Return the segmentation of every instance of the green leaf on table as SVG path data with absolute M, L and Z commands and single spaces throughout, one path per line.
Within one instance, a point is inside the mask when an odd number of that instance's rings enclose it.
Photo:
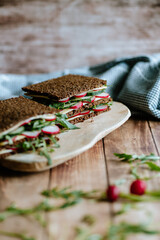
M 145 162 L 146 166 L 147 164 L 150 169 L 151 170 L 160 172 L 160 166 L 159 166 L 152 162 Z
M 134 224 L 123 222 L 120 223 L 116 225 L 111 225 L 108 231 L 107 238 L 107 240 L 126 240 L 129 235 L 132 234 L 141 234 L 152 235 L 159 234 L 160 232 L 157 230 L 152 230 L 148 225 L 144 224 Z
M 37 240 L 35 238 L 26 236 L 26 235 L 18 233 L 13 232 L 1 231 L 0 230 L 0 235 L 8 237 L 15 238 L 22 240 Z
M 143 155 L 145 154 L 139 155 L 135 155 L 137 154 L 132 155 L 124 153 L 120 154 L 119 153 L 115 153 L 113 154 L 122 160 L 120 161 L 123 161 L 131 163 L 137 160 L 140 160 L 142 164 L 143 163 L 147 161 L 151 161 L 156 162 L 154 161 L 160 160 L 160 156 L 156 156 L 156 155 L 152 153 L 149 155 Z

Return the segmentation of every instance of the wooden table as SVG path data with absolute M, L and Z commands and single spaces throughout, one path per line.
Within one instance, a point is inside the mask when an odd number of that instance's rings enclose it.
M 160 13 L 159 2 L 155 0 L 143 3 L 143 1 L 113 1 L 109 0 L 93 1 L 69 0 L 53 1 L 49 0 L 43 1 L 30 1 L 24 0 L 20 3 L 15 0 L 2 0 L 0 10 L 0 72 L 5 73 L 20 73 L 20 74 L 49 72 L 67 68 L 71 68 L 99 63 L 117 57 L 128 55 L 135 55 L 143 53 L 153 53 L 159 51 L 160 47 L 160 35 L 159 26 L 160 22 L 159 13 Z M 114 183 L 116 179 L 127 178 L 127 183 L 121 186 L 121 190 L 126 192 L 131 181 L 128 170 L 128 165 L 120 163 L 113 154 L 115 152 L 122 152 L 142 154 L 147 154 L 152 153 L 159 154 L 160 144 L 160 127 L 158 121 L 146 119 L 138 119 L 132 117 L 129 121 L 97 143 L 94 147 L 82 154 L 62 165 L 51 170 L 36 174 L 24 174 L 10 171 L 0 167 L 0 209 L 2 210 L 14 201 L 20 207 L 30 207 L 35 205 L 42 199 L 39 193 L 45 189 L 50 189 L 56 186 L 61 187 L 71 186 L 74 189 L 90 190 L 94 189 L 105 190 L 109 183 Z M 31 235 L 36 236 L 38 240 L 53 239 L 59 240 L 74 239 L 74 234 L 73 227 L 78 225 L 82 215 L 91 213 L 96 216 L 98 220 L 95 229 L 98 232 L 103 232 L 108 224 L 112 221 L 115 223 L 125 219 L 137 221 L 145 218 L 141 212 L 128 214 L 120 217 L 114 217 L 114 211 L 122 207 L 122 203 L 111 204 L 105 203 L 97 204 L 86 201 L 74 208 L 54 213 L 45 214 L 45 217 L 48 222 L 48 226 L 47 230 L 39 227 L 39 224 L 29 218 L 17 217 L 12 217 L 0 224 L 0 230 L 13 231 L 17 231 L 21 232 L 27 230 Z M 160 219 L 159 211 L 160 207 L 159 204 L 144 203 L 143 207 L 150 208 L 155 216 L 158 223 Z M 157 178 L 147 183 L 149 189 L 159 189 L 160 180 Z M 0 240 L 7 240 L 11 238 L 0 236 Z M 159 237 L 155 236 L 148 239 L 159 239 Z M 146 237 L 141 236 L 136 239 L 146 239 Z M 130 239 L 135 239 L 135 236 L 131 237 Z

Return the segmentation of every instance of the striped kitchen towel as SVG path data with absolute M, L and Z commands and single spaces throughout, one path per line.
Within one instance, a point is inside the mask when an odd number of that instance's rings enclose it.
M 147 113 L 159 119 L 160 119 L 160 54 L 156 54 L 152 55 L 148 55 L 135 57 L 131 57 L 121 58 L 108 62 L 94 66 L 90 67 L 85 67 L 73 69 L 68 69 L 58 72 L 46 74 L 24 75 L 4 74 L 0 74 L 0 99 L 4 99 L 15 96 L 22 95 L 21 87 L 34 83 L 40 82 L 48 79 L 53 78 L 67 74 L 79 74 L 87 76 L 95 76 L 107 80 L 109 86 L 107 90 L 114 100 L 122 102 L 134 110 L 143 113 Z

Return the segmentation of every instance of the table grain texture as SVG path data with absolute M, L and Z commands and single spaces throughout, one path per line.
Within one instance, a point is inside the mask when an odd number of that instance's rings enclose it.
M 51 72 L 63 69 L 95 64 L 110 60 L 116 57 L 132 55 L 157 53 L 160 49 L 160 2 L 156 0 L 127 0 L 98 0 L 87 1 L 79 0 L 20 0 L 0 0 L 0 72 L 22 74 Z M 126 192 L 131 181 L 127 165 L 119 162 L 113 154 L 115 152 L 122 152 L 142 154 L 154 153 L 159 155 L 160 143 L 160 126 L 158 121 L 151 119 L 132 117 L 125 124 L 98 142 L 94 147 L 64 164 L 45 172 L 34 174 L 25 174 L 11 171 L 0 167 L 0 210 L 4 210 L 12 202 L 21 207 L 32 207 L 41 200 L 40 192 L 45 189 L 50 189 L 56 186 L 61 187 L 70 186 L 74 189 L 90 190 L 94 189 L 105 190 L 108 184 L 122 178 L 128 178 L 127 184 L 120 188 Z M 137 221 L 145 218 L 140 211 L 137 216 L 132 213 L 115 218 L 114 212 L 121 207 L 122 203 L 111 204 L 105 203 L 99 204 L 85 202 L 71 209 L 54 213 L 44 214 L 48 224 L 48 229 L 40 228 L 38 224 L 29 218 L 13 217 L 0 224 L 0 230 L 28 232 L 39 240 L 70 240 L 74 239 L 73 227 L 77 225 L 84 214 L 94 214 L 98 220 L 94 230 L 101 233 L 111 221 L 116 222 L 123 220 L 131 220 Z M 160 204 L 145 203 L 141 205 L 152 210 L 158 223 L 160 220 Z M 148 183 L 149 189 L 159 189 L 160 181 L 157 177 Z M 136 240 L 144 240 L 146 236 L 141 235 L 136 237 Z M 159 236 L 149 236 L 149 240 L 158 240 Z M 11 238 L 0 236 L 0 240 L 8 240 Z M 132 235 L 129 239 L 135 239 Z

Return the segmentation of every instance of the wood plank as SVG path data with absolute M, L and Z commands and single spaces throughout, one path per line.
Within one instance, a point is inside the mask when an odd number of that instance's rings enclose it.
M 102 141 L 99 141 L 94 147 L 73 159 L 62 165 L 56 168 L 52 169 L 52 173 L 50 185 L 50 188 L 57 186 L 60 188 L 71 186 L 72 189 L 83 190 L 88 191 L 96 189 L 102 190 L 106 189 L 107 184 L 107 180 L 104 157 Z M 74 227 L 80 224 L 81 217 L 87 214 L 92 214 L 98 219 L 107 223 L 105 225 L 101 224 L 101 221 L 97 221 L 97 223 L 94 230 L 100 232 L 105 232 L 106 225 L 110 218 L 109 208 L 108 204 L 97 204 L 93 202 L 84 201 L 77 206 L 72 208 L 54 213 L 49 214 L 50 223 L 49 224 L 49 229 L 50 237 L 54 237 L 56 239 L 64 239 L 62 240 L 74 239 Z
M 17 207 L 28 208 L 34 206 L 42 200 L 40 194 L 43 190 L 48 188 L 49 180 L 49 171 L 41 173 L 33 174 L 28 174 L 15 172 L 5 169 L 1 167 L 0 170 L 0 210 L 3 210 L 11 204 L 14 203 Z M 0 231 L 8 231 L 22 233 L 26 232 L 26 234 L 37 237 L 38 240 L 47 240 L 47 236 L 45 230 L 41 228 L 36 221 L 29 217 L 25 218 L 26 217 L 11 217 L 5 221 L 0 223 Z M 0 240 L 10 240 L 10 237 L 4 237 L 0 235 Z
M 105 148 L 105 152 L 106 156 L 110 182 L 113 184 L 116 180 L 124 178 L 128 181 L 120 187 L 122 192 L 128 192 L 131 181 L 133 181 L 133 177 L 130 174 L 129 168 L 129 164 L 121 163 L 113 154 L 114 152 L 123 153 L 123 152 L 132 154 L 136 153 L 137 154 L 149 154 L 152 152 L 157 154 L 156 146 L 155 145 L 147 121 L 143 120 L 130 119 L 130 120 L 126 122 L 123 126 L 112 133 L 104 139 Z M 121 216 L 114 217 L 114 213 L 122 208 L 122 203 L 115 203 L 113 206 L 112 213 L 113 219 L 113 223 L 118 223 L 122 221 L 131 222 L 129 223 L 147 222 L 145 211 L 151 211 L 155 221 L 153 227 L 158 229 L 160 227 L 156 224 L 157 220 L 159 222 L 160 219 L 157 213 L 158 209 L 160 209 L 160 204 L 156 203 L 148 203 L 136 204 L 141 210 L 137 211 L 133 210 L 129 211 L 130 212 Z M 158 190 L 159 188 L 160 179 L 156 178 L 147 182 L 147 186 L 148 190 Z M 153 176 L 155 173 L 152 174 L 147 170 L 144 169 L 139 172 L 141 176 Z M 142 239 L 140 240 L 147 239 L 145 235 L 139 234 L 141 235 L 136 235 L 136 239 Z M 149 239 L 159 240 L 159 237 L 156 236 L 152 237 L 150 235 Z M 134 234 L 128 239 L 135 239 Z M 109 149 L 108 146 L 112 146 Z
M 160 149 L 159 151 L 160 147 L 160 125 L 159 121 L 155 121 L 157 120 L 153 121 L 149 121 L 149 125 L 152 135 L 154 141 L 157 149 L 157 152 L 160 156 Z

